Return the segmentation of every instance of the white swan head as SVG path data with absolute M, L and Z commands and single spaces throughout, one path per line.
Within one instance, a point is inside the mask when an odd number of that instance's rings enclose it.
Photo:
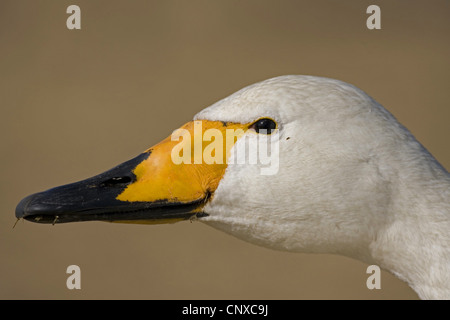
M 270 118 L 276 121 L 279 131 L 279 164 L 278 173 L 271 175 L 260 174 L 268 166 L 260 163 L 253 165 L 229 164 L 212 200 L 206 205 L 205 211 L 210 215 L 203 220 L 212 225 L 251 242 L 278 249 L 307 252 L 329 252 L 351 254 L 359 251 L 374 235 L 374 225 L 381 224 L 386 217 L 385 209 L 390 200 L 390 191 L 386 181 L 388 172 L 382 173 L 379 164 L 381 153 L 388 153 L 396 149 L 395 140 L 405 134 L 390 115 L 372 99 L 354 86 L 336 80 L 307 76 L 283 76 L 261 82 L 244 89 L 198 113 L 194 119 L 217 120 L 244 123 L 249 123 L 261 118 Z M 384 139 L 390 135 L 391 139 Z
M 424 279 L 408 276 L 407 265 L 415 256 L 404 253 L 420 243 L 428 235 L 416 233 L 426 224 L 417 225 L 433 215 L 413 207 L 425 205 L 418 195 L 421 191 L 431 201 L 446 204 L 436 210 L 442 225 L 433 232 L 450 231 L 448 216 L 449 175 L 396 119 L 378 103 L 358 88 L 341 81 L 320 77 L 291 75 L 273 78 L 247 87 L 199 112 L 193 119 L 223 134 L 227 128 L 246 128 L 229 151 L 224 153 L 227 161 L 236 150 L 257 148 L 261 146 L 260 137 L 268 135 L 251 130 L 259 119 L 268 119 L 274 122 L 277 129 L 270 138 L 277 143 L 270 156 L 275 162 L 269 163 L 253 162 L 218 164 L 186 164 L 165 166 L 176 142 L 166 140 L 136 158 L 93 178 L 30 196 L 21 201 L 16 210 L 16 217 L 38 222 L 65 222 L 91 220 L 146 222 L 170 222 L 195 216 L 207 224 L 250 242 L 275 249 L 302 252 L 338 253 L 369 262 L 381 264 L 410 283 Z M 395 258 L 399 249 L 405 257 L 397 268 Z M 196 135 L 194 124 L 188 123 L 183 129 Z M 439 249 L 440 254 L 448 254 L 448 250 Z M 416 184 L 417 190 L 406 188 Z M 267 168 L 275 169 L 267 174 Z

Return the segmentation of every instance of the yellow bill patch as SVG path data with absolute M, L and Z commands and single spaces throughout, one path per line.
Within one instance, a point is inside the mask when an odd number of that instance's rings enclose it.
M 134 170 L 136 181 L 128 186 L 116 199 L 121 201 L 138 202 L 154 202 L 159 201 L 179 203 L 186 203 L 201 200 L 215 191 L 225 171 L 230 151 L 237 139 L 242 136 L 249 126 L 248 124 L 226 123 L 218 121 L 197 120 L 189 122 L 175 131 L 171 136 L 146 151 L 151 153 L 148 158 L 139 164 Z

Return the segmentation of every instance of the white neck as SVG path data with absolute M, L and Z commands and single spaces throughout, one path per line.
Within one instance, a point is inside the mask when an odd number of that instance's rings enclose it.
M 409 166 L 407 162 L 399 171 L 396 180 L 396 190 L 392 190 L 392 202 L 390 206 L 389 218 L 382 229 L 377 232 L 377 236 L 370 245 L 370 253 L 374 263 L 391 272 L 409 284 L 418 294 L 421 299 L 450 299 L 450 174 L 442 167 L 426 152 L 420 152 L 422 159 L 415 159 L 415 166 Z

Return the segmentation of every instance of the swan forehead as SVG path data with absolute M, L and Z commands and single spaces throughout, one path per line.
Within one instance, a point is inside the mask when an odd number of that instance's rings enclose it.
M 284 123 L 294 121 L 304 116 L 324 112 L 328 114 L 332 111 L 339 111 L 345 113 L 351 109 L 368 107 L 372 104 L 371 98 L 361 90 L 347 83 L 338 80 L 312 76 L 290 75 L 273 78 L 248 86 L 217 102 L 195 115 L 194 120 L 206 120 L 245 123 L 251 122 L 261 117 L 270 117 Z

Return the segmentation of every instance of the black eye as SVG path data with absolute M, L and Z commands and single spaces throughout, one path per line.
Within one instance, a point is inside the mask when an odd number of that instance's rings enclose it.
M 266 118 L 261 118 L 251 125 L 250 128 L 254 129 L 257 133 L 268 134 L 270 134 L 276 129 L 277 125 L 272 119 Z

